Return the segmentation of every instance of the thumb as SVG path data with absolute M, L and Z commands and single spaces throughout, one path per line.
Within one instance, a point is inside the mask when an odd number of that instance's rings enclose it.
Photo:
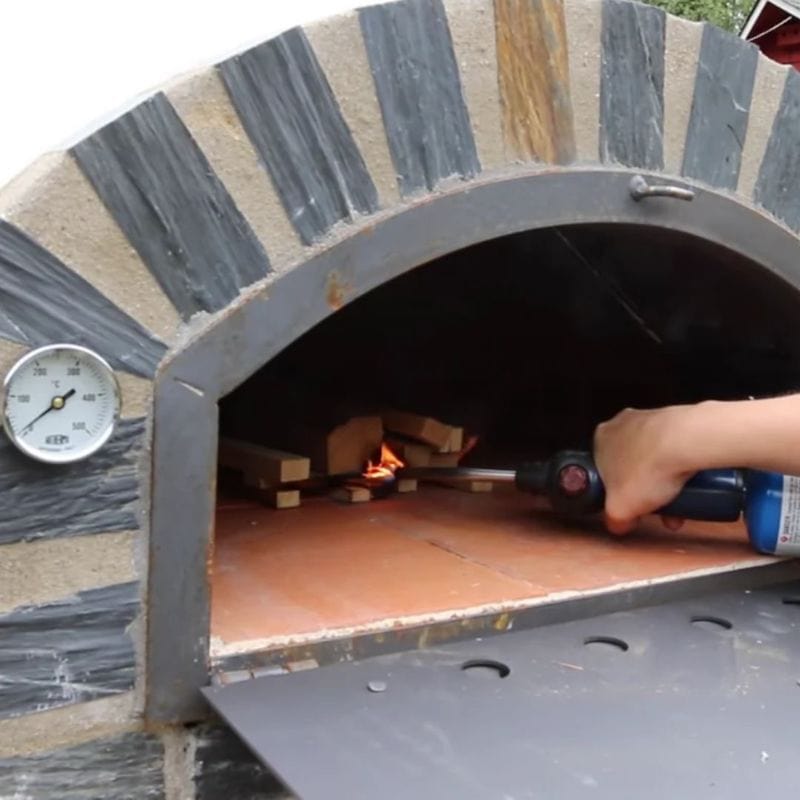
M 620 517 L 610 514 L 607 509 L 604 515 L 605 525 L 608 531 L 613 534 L 619 536 L 629 533 L 635 526 L 637 522 L 637 518 Z
M 604 512 L 605 525 L 609 532 L 616 535 L 623 535 L 628 533 L 636 526 L 639 516 L 632 504 L 625 501 L 624 494 L 618 490 L 607 494 L 605 499 Z

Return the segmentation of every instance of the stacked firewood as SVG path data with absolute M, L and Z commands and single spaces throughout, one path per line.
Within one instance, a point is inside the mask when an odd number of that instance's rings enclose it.
M 280 435 L 282 450 L 234 438 L 221 438 L 219 445 L 219 466 L 239 474 L 246 488 L 267 504 L 281 509 L 299 506 L 303 492 L 327 492 L 335 500 L 351 503 L 365 502 L 389 489 L 400 493 L 416 491 L 417 481 L 393 476 L 400 467 L 456 467 L 474 442 L 465 438 L 463 429 L 430 417 L 408 412 L 391 410 L 372 415 L 357 416 L 326 430 L 307 426 L 290 426 Z M 460 482 L 437 479 L 438 483 L 473 492 L 491 491 L 491 484 L 478 481 Z

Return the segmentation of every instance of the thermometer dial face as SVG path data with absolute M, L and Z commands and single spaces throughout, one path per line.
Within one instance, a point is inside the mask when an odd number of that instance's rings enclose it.
M 4 380 L 3 423 L 7 435 L 20 450 L 34 459 L 53 464 L 74 462 L 85 458 L 97 451 L 111 436 L 119 414 L 120 398 L 118 383 L 112 369 L 101 357 L 86 348 L 65 344 L 47 346 L 30 352 L 13 366 Z

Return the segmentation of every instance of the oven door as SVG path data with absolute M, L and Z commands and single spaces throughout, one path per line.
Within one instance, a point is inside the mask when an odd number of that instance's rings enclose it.
M 729 799 L 762 796 L 790 797 L 800 783 L 796 735 L 800 718 L 800 581 L 753 590 L 738 589 L 476 640 L 208 688 L 204 694 L 255 754 L 303 800 L 521 800 L 525 798 L 670 798 L 712 796 Z

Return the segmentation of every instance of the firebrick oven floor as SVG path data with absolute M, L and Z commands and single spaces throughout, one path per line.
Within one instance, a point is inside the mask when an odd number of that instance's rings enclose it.
M 535 507 L 531 497 L 500 490 L 490 494 L 468 494 L 448 488 L 424 486 L 417 493 L 352 505 L 339 504 L 327 497 L 312 498 L 296 509 L 276 511 L 245 500 L 219 500 L 212 584 L 212 655 L 378 630 L 391 621 L 398 626 L 445 619 L 451 614 L 518 606 L 547 597 L 761 561 L 750 549 L 742 525 L 689 523 L 679 533 L 668 532 L 655 519 L 647 521 L 638 533 L 620 540 L 609 536 L 598 522 L 569 523 Z

